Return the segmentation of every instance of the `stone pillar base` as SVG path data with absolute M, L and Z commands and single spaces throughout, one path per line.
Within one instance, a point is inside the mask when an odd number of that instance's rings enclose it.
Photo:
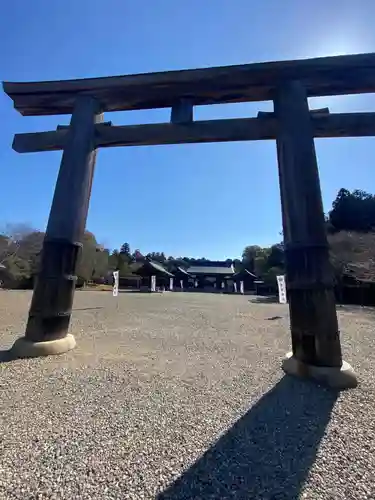
M 355 374 L 350 364 L 344 361 L 341 368 L 335 367 L 325 367 L 308 365 L 298 360 L 294 357 L 292 352 L 289 352 L 282 361 L 282 368 L 285 372 L 285 373 L 303 378 L 308 378 L 334 389 L 339 390 L 354 388 L 358 385 L 358 382 Z
M 56 355 L 64 353 L 72 349 L 77 345 L 74 337 L 72 334 L 68 334 L 64 337 L 59 339 L 39 342 L 30 341 L 23 337 L 16 340 L 10 350 L 10 356 L 13 358 L 27 358 L 51 355 Z

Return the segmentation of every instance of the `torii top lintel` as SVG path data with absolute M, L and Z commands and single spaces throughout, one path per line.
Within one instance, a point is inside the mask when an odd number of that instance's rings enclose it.
M 100 101 L 103 111 L 117 111 L 171 107 L 182 98 L 189 98 L 193 105 L 202 105 L 237 102 L 271 100 L 277 87 L 289 80 L 300 80 L 306 87 L 308 96 L 321 96 L 366 93 L 375 92 L 375 53 L 298 60 L 270 62 L 187 70 L 70 80 L 35 82 L 3 82 L 4 90 L 14 102 L 15 107 L 22 115 L 48 115 L 72 113 L 76 96 L 80 94 L 91 94 Z

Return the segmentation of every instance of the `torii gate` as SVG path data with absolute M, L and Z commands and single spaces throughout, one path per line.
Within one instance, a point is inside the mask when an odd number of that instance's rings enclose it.
M 314 137 L 375 136 L 375 113 L 330 114 L 328 109 L 309 112 L 308 97 L 375 92 L 375 54 L 356 55 L 189 70 L 76 80 L 3 84 L 4 90 L 12 99 L 17 110 L 25 116 L 64 114 L 72 114 L 70 126 L 58 126 L 56 131 L 15 135 L 13 147 L 17 152 L 64 150 L 44 241 L 40 273 L 33 295 L 25 336 L 17 340 L 11 350 L 15 357 L 28 357 L 66 352 L 75 346 L 74 337 L 68 333 L 76 280 L 76 264 L 87 217 L 97 149 L 103 147 L 276 139 L 280 184 L 292 345 L 292 352 L 287 355 L 282 365 L 286 372 L 315 379 L 335 388 L 355 387 L 357 382 L 353 370 L 342 359 L 332 276 L 314 143 Z M 257 118 L 193 121 L 193 107 L 198 105 L 271 100 L 274 104 L 274 113 L 259 113 Z M 103 112 L 171 107 L 171 123 L 119 126 L 103 121 Z

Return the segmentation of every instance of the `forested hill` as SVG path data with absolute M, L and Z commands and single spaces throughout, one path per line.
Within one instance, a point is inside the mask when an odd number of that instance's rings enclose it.
M 351 192 L 345 189 L 341 189 L 333 203 L 326 222 L 332 260 L 337 278 L 348 271 L 357 274 L 359 278 L 375 279 L 375 195 L 358 190 Z M 119 269 L 122 276 L 131 275 L 143 261 L 146 256 L 163 264 L 173 272 L 178 266 L 187 267 L 194 263 L 209 262 L 209 258 L 196 259 L 189 257 L 166 256 L 163 251 L 156 251 L 143 255 L 140 249 L 132 250 L 129 243 L 125 243 L 118 249 L 105 249 L 97 240 L 94 234 L 86 231 L 77 274 L 84 281 L 95 280 L 105 277 L 115 269 Z M 8 285 L 14 287 L 30 286 L 31 279 L 38 269 L 44 233 L 20 224 L 16 226 L 8 226 L 0 235 L 0 259 L 2 279 L 5 274 Z M 276 275 L 284 272 L 284 257 L 283 244 L 278 242 L 270 247 L 263 248 L 254 244 L 246 246 L 243 250 L 241 259 L 228 259 L 238 269 L 245 267 L 266 281 L 274 282 Z

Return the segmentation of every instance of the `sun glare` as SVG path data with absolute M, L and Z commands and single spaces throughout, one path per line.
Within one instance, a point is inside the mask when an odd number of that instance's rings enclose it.
M 303 55 L 300 56 L 304 58 L 325 57 L 355 54 L 370 52 L 366 40 L 359 35 L 354 37 L 347 33 L 337 33 L 330 37 L 322 37 L 320 40 L 314 39 L 314 43 L 310 46 L 306 46 L 305 45 Z

